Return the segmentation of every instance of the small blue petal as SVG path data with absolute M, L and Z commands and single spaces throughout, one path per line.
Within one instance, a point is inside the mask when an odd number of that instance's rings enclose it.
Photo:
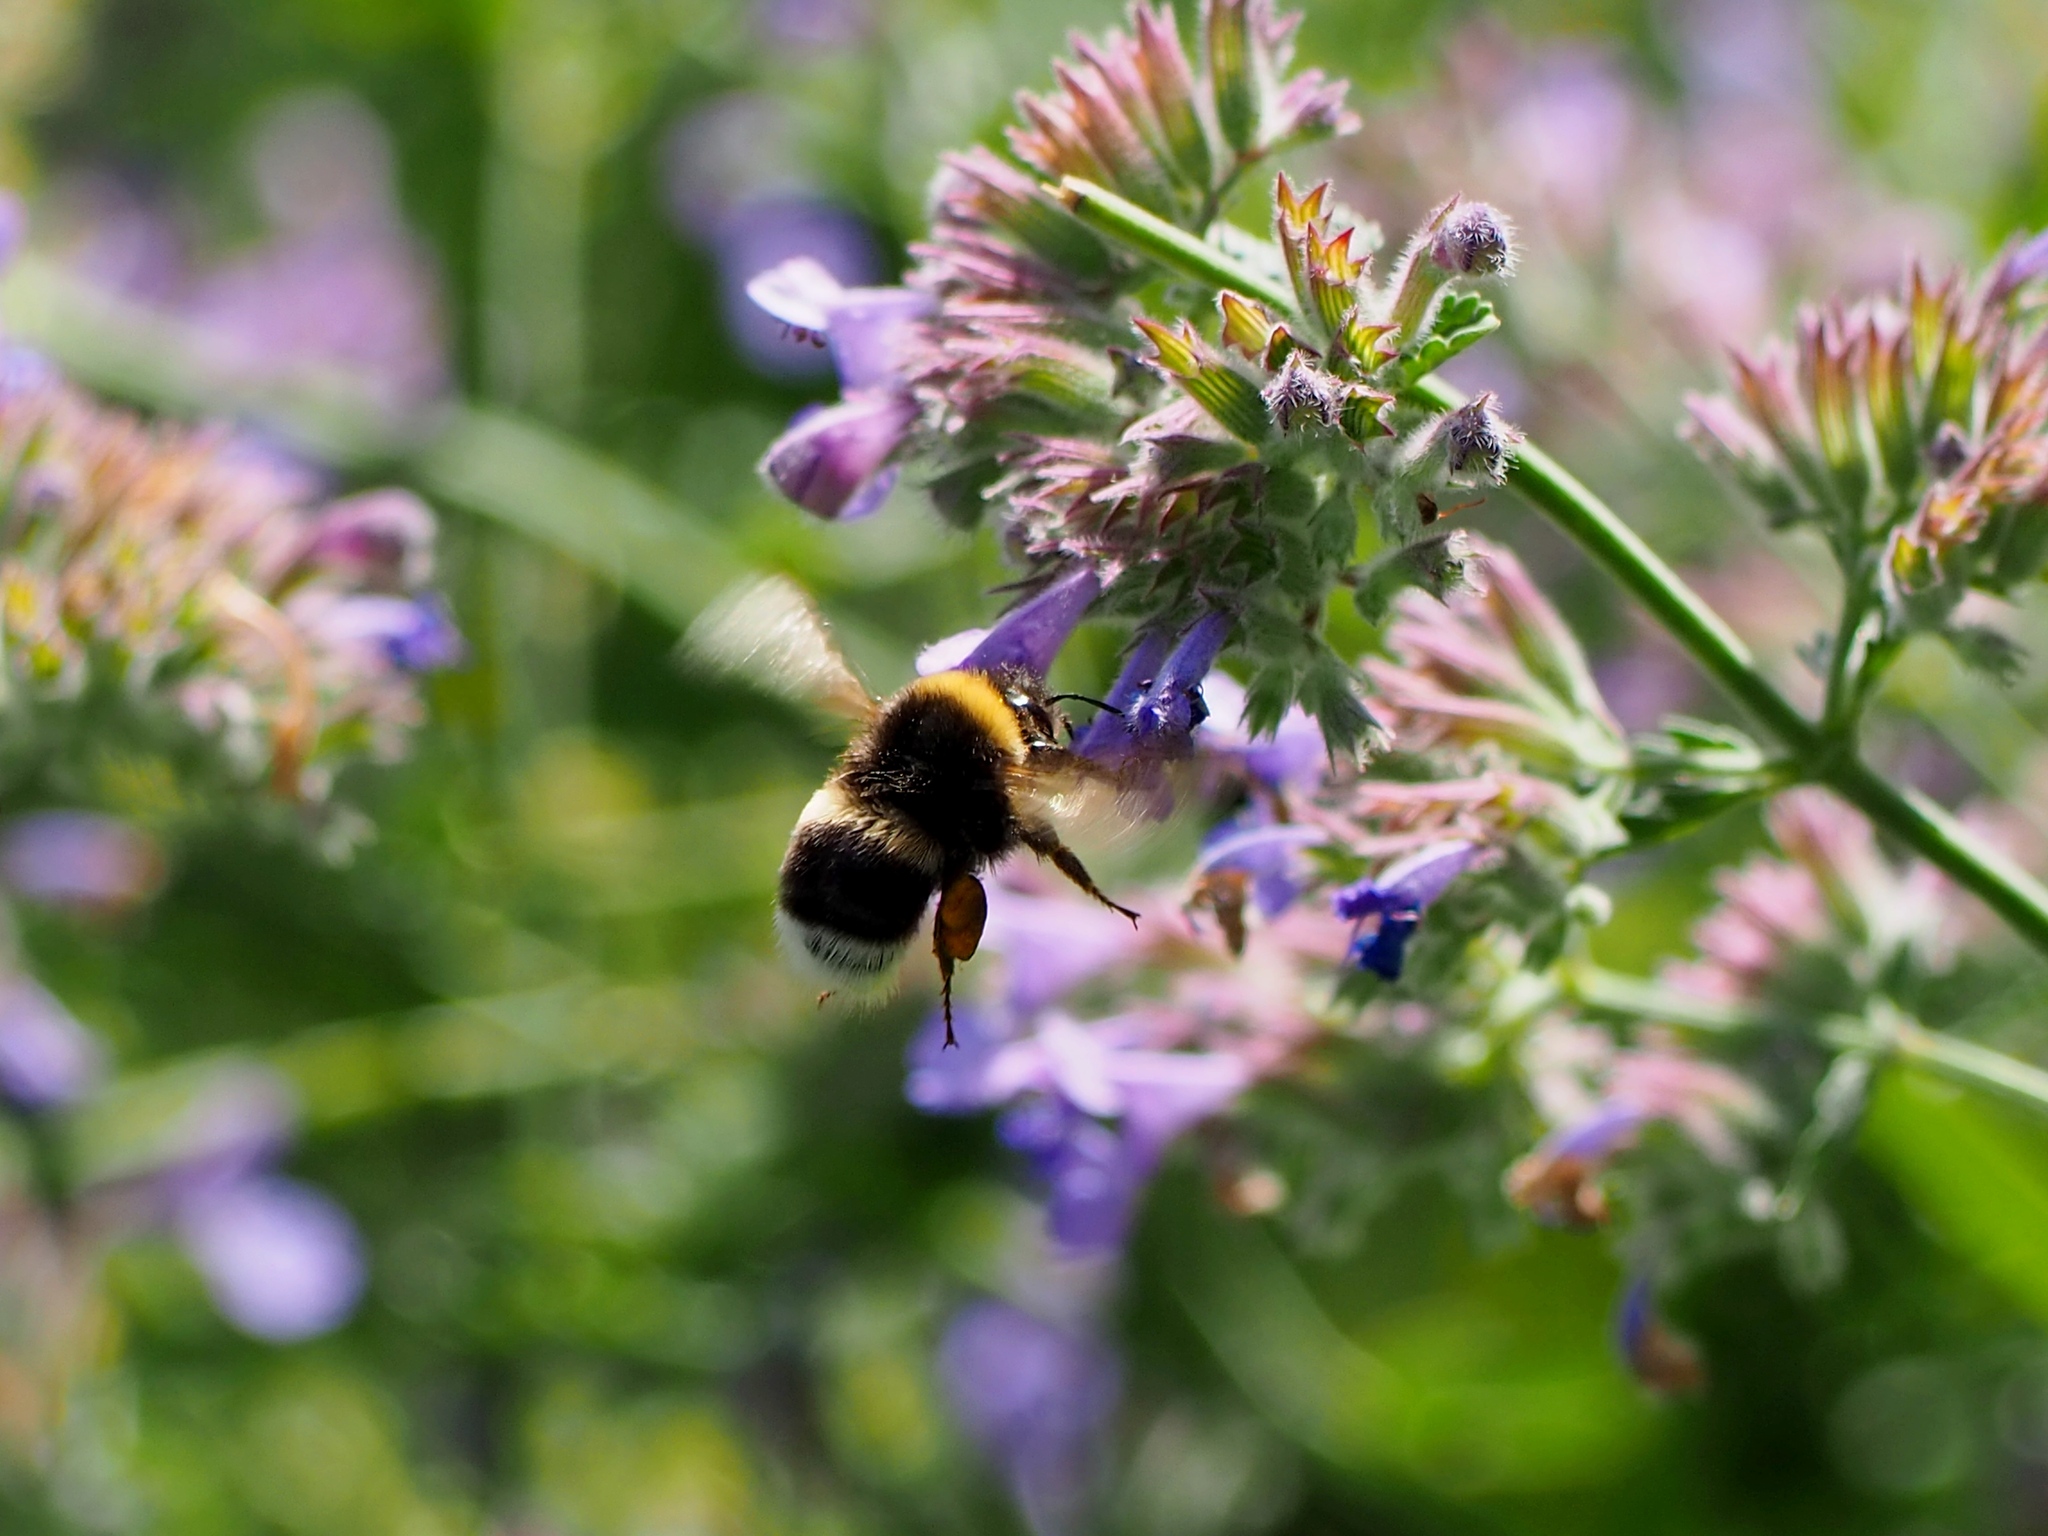
M 1382 917 L 1374 933 L 1354 940 L 1347 954 L 1347 961 L 1358 968 L 1391 981 L 1398 980 L 1405 960 L 1405 947 L 1418 926 L 1419 918 L 1413 915 L 1387 915 Z

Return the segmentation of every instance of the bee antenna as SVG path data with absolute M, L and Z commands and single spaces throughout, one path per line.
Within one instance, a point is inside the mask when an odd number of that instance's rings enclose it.
M 1120 709 L 1104 701 L 1085 694 L 1073 693 L 1061 693 L 1048 696 L 1047 702 L 1055 703 L 1070 700 L 1088 703 L 1109 714 L 1121 718 L 1124 712 Z

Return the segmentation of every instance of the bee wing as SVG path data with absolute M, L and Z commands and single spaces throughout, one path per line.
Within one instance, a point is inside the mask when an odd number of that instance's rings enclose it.
M 1126 770 L 1104 766 L 1070 752 L 1044 754 L 1018 769 L 1011 780 L 1011 790 L 1020 808 L 1059 829 L 1063 835 L 1099 845 L 1124 841 L 1141 828 L 1161 821 L 1173 806 L 1173 792 L 1164 778 L 1154 773 L 1136 777 Z
M 684 653 L 710 671 L 741 679 L 782 698 L 821 708 L 855 722 L 866 722 L 876 706 L 875 698 L 839 651 L 826 622 L 807 593 L 786 577 L 770 576 L 738 584 L 724 593 L 692 623 L 684 638 Z

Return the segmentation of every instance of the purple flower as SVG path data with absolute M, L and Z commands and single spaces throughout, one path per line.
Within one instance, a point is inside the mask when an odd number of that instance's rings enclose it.
M 998 1467 L 1034 1536 L 1053 1536 L 1077 1528 L 1096 1474 L 1102 1436 L 1120 1395 L 1120 1370 L 1114 1355 L 1100 1341 L 1061 1327 L 1000 1301 L 980 1301 L 965 1307 L 950 1322 L 938 1352 L 938 1373 L 964 1431 Z
M 198 1191 L 182 1203 L 175 1216 L 176 1231 L 224 1318 L 246 1334 L 271 1342 L 293 1342 L 328 1332 L 346 1320 L 361 1296 L 366 1275 L 360 1240 L 350 1217 L 326 1195 L 293 1180 L 265 1174 Z
M 920 677 L 961 668 L 989 634 L 988 628 L 972 628 L 947 636 L 924 647 L 915 658 L 915 670 Z
M 1406 946 L 1419 924 L 1422 914 L 1478 856 L 1479 846 L 1463 840 L 1449 840 L 1427 846 L 1393 863 L 1376 878 L 1362 880 L 1337 892 L 1333 900 L 1337 917 L 1363 925 L 1368 919 L 1378 919 L 1372 933 L 1356 932 L 1346 962 L 1390 981 L 1400 978 Z
M 872 31 L 875 19 L 872 5 L 866 0 L 760 0 L 755 9 L 756 24 L 771 41 L 790 47 L 811 50 L 845 50 L 863 43 Z
M 1251 1083 L 1251 1071 L 1239 1057 L 1218 1052 L 1164 1051 L 1123 1046 L 1117 1037 L 1126 1021 L 1111 1018 L 1086 1027 L 1055 1013 L 1028 1036 L 1005 1038 L 992 1018 L 979 1010 L 955 1010 L 959 1050 L 947 1051 L 936 1015 L 909 1048 L 906 1097 L 929 1113 L 964 1113 L 999 1104 L 1009 1105 L 997 1122 L 1000 1140 L 1026 1157 L 1047 1188 L 1050 1235 L 1069 1253 L 1111 1251 L 1121 1243 L 1144 1187 L 1170 1144 L 1193 1125 L 1229 1106 Z
M 0 187 L 0 272 L 4 272 L 19 250 L 25 238 L 27 227 L 26 210 L 20 198 L 12 192 Z
M 1129 1135 L 1068 1109 L 1063 1133 L 1043 1153 L 1030 1159 L 1045 1184 L 1047 1233 L 1058 1249 L 1069 1256 L 1115 1252 L 1124 1243 L 1153 1164 Z M 1020 1152 L 1014 1131 L 1003 1138 Z
M 927 293 L 902 287 L 846 286 L 818 260 L 800 254 L 755 272 L 743 290 L 749 302 L 800 337 L 822 338 L 829 344 L 843 390 L 848 393 L 871 388 L 900 388 L 919 326 L 936 313 L 936 301 Z
M 1024 1096 L 998 1127 L 1005 1143 L 1026 1154 L 1048 1188 L 1048 1226 L 1057 1243 L 1072 1252 L 1109 1250 L 1121 1244 L 1142 1190 L 1169 1145 L 1189 1127 L 1229 1106 L 1251 1083 L 1246 1064 L 1233 1055 L 1127 1048 L 1114 1041 L 1117 1020 L 1098 1021 L 1091 1028 L 1054 1014 L 1031 1037 L 1013 1042 L 990 1058 L 981 1080 L 990 1103 Z
M 1042 679 L 1046 676 L 1060 649 L 1102 589 L 1099 577 L 1085 566 L 1076 566 L 1031 598 L 1005 613 L 959 665 L 968 669 L 994 673 L 1010 668 L 1020 668 Z
M 294 602 L 292 611 L 331 645 L 366 647 L 378 653 L 391 666 L 408 673 L 441 670 L 460 664 L 466 649 L 442 598 L 437 594 L 417 598 L 358 592 L 326 603 Z
M 1154 657 L 1161 643 L 1154 635 L 1143 636 L 1131 653 L 1109 702 L 1121 709 L 1121 715 L 1106 715 L 1094 723 L 1079 747 L 1085 755 L 1111 762 L 1134 756 L 1162 758 L 1184 756 L 1193 750 L 1193 731 L 1209 717 L 1202 686 L 1235 623 L 1229 614 L 1213 610 L 1189 628 L 1149 676 L 1137 669 L 1140 662 Z
M 44 811 L 16 817 L 0 833 L 0 879 L 21 896 L 50 905 L 112 913 L 131 906 L 154 893 L 164 877 L 164 861 L 157 843 L 146 833 L 120 818 L 79 811 Z
M 435 276 L 426 258 L 403 229 L 365 228 L 281 237 L 212 274 L 200 283 L 186 306 L 191 320 L 201 329 L 214 365 L 248 379 L 274 378 L 305 367 L 340 366 L 377 388 L 385 404 L 400 410 L 432 400 L 446 389 L 447 373 Z
M 1330 759 L 1322 728 L 1298 705 L 1291 707 L 1270 736 L 1254 737 L 1245 724 L 1247 697 L 1242 685 L 1225 673 L 1213 673 L 1203 682 L 1203 692 L 1211 711 L 1196 740 L 1204 755 L 1222 758 L 1237 765 L 1254 781 L 1275 792 L 1305 792 L 1321 782 Z
M 746 197 L 719 218 L 711 236 L 718 267 L 722 311 L 727 331 L 750 366 L 768 376 L 789 379 L 812 377 L 823 370 L 825 359 L 817 346 L 829 328 L 790 319 L 758 301 L 753 290 L 762 276 L 788 263 L 802 261 L 827 277 L 834 286 L 862 284 L 879 274 L 880 256 L 865 224 L 847 209 L 806 192 L 780 192 Z
M 290 1144 L 297 1112 L 292 1089 L 277 1073 L 261 1067 L 240 1064 L 215 1071 L 195 1090 L 150 1156 L 147 1177 L 155 1218 L 161 1219 L 193 1201 L 257 1176 L 275 1162 Z
M 56 386 L 61 380 L 61 375 L 53 363 L 43 354 L 28 347 L 12 344 L 0 337 L 0 402 L 16 396 L 27 396 Z
M 1172 753 L 1188 750 L 1194 728 L 1208 718 L 1209 709 L 1200 689 L 1229 635 L 1234 621 L 1228 614 L 1211 611 L 1185 632 L 1154 680 L 1129 712 L 1129 730 L 1136 746 Z
M 906 396 L 870 390 L 832 405 L 808 407 L 770 447 L 758 467 L 784 495 L 811 513 L 829 520 L 854 520 L 878 510 L 895 484 L 896 471 L 888 462 L 917 418 L 918 408 Z
M 103 1071 L 104 1054 L 96 1037 L 74 1019 L 58 1000 L 33 980 L 21 975 L 0 979 L 0 1096 L 16 1109 L 26 1112 L 46 1111 L 76 1102 L 94 1087 Z
M 300 559 L 303 563 L 349 584 L 400 592 L 417 590 L 432 580 L 436 525 L 431 511 L 411 492 L 383 488 L 332 502 L 317 518 Z
M 1127 714 L 1146 690 L 1169 652 L 1170 637 L 1157 631 L 1145 631 L 1136 638 L 1106 699 L 1112 710 L 1102 712 L 1078 738 L 1075 749 L 1084 756 L 1112 762 L 1123 754 L 1127 735 Z
M 1635 1142 L 1647 1116 L 1629 1106 L 1608 1101 L 1578 1121 L 1552 1131 L 1509 1170 L 1503 1183 L 1510 1202 L 1528 1211 L 1544 1226 L 1589 1227 L 1605 1223 L 1609 1213 L 1606 1196 L 1596 1181 L 1614 1156 Z
M 755 193 L 718 212 L 709 232 L 719 267 L 719 304 L 727 332 L 750 367 L 777 379 L 806 379 L 820 372 L 825 361 L 817 345 L 830 328 L 818 319 L 796 319 L 757 298 L 756 286 L 770 272 L 800 261 L 841 293 L 873 293 L 859 286 L 879 275 L 882 259 L 866 226 L 851 212 L 801 190 L 782 190 L 778 193 Z
M 216 1068 L 195 1085 L 176 1115 L 153 1130 L 142 1146 L 82 1193 L 111 1230 L 168 1229 L 182 1243 L 222 1315 L 242 1332 L 277 1343 L 307 1338 L 337 1326 L 353 1308 L 363 1289 L 365 1270 L 360 1241 L 351 1220 L 329 1197 L 273 1171 L 290 1140 L 295 1113 L 292 1091 L 283 1079 L 268 1069 L 242 1064 Z
M 997 881 L 989 886 L 989 919 L 983 946 L 1002 957 L 1004 996 L 1014 1018 L 1030 1019 L 1092 978 L 1134 961 L 1150 940 L 1128 924 L 1103 922 L 1100 907 L 1062 895 L 1031 896 Z
M 1245 876 L 1251 898 L 1263 916 L 1270 920 L 1290 906 L 1302 891 L 1302 855 L 1305 849 L 1329 843 L 1329 833 L 1319 828 L 1296 823 L 1272 823 L 1262 812 L 1250 812 L 1215 827 L 1205 840 L 1193 873 L 1198 881 L 1218 872 L 1233 871 Z
M 2026 284 L 2048 277 L 2048 229 L 2015 244 L 2001 255 L 1987 276 L 1985 297 L 1987 305 L 2001 303 Z
M 936 1008 L 906 1048 L 905 1097 L 913 1106 L 928 1114 L 968 1114 L 985 1109 L 993 1102 L 986 1088 L 989 1065 L 1008 1039 L 998 1020 L 985 1009 L 956 1001 L 953 1010 L 954 1046 L 947 1046 L 943 1015 Z
M 1629 1282 L 1618 1305 L 1615 1320 L 1615 1342 L 1622 1359 L 1641 1383 L 1657 1393 L 1695 1392 L 1705 1384 L 1705 1370 L 1696 1348 L 1671 1330 L 1656 1311 L 1654 1289 L 1647 1277 L 1637 1276 Z

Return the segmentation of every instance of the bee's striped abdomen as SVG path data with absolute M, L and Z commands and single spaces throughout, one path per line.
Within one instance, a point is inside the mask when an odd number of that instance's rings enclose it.
M 936 887 L 935 875 L 864 819 L 849 816 L 805 820 L 796 830 L 782 864 L 778 895 L 778 921 L 786 937 L 834 980 L 855 985 L 880 979 L 894 964 L 915 935 Z

